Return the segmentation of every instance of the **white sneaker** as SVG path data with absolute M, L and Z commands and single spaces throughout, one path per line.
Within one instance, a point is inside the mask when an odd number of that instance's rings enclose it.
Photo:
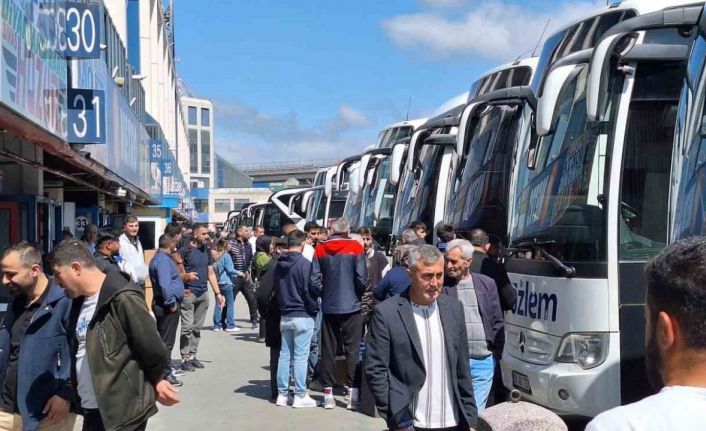
M 213 332 L 221 332 L 222 330 L 222 328 L 220 327 L 215 327 L 211 330 L 213 330 Z
M 359 395 L 359 388 L 351 388 L 350 390 L 347 408 L 349 410 L 358 410 L 360 406 Z
M 325 395 L 324 398 L 324 408 L 327 409 L 334 409 L 336 405 L 335 399 L 334 399 L 333 395 Z
M 302 395 L 295 395 L 292 405 L 293 408 L 305 408 L 316 407 L 320 404 L 318 402 L 310 397 L 308 393 Z
M 278 395 L 275 405 L 276 403 L 276 406 L 285 406 L 285 408 L 288 404 L 290 399 L 289 395 L 285 395 L 279 394 Z
M 225 329 L 225 332 L 239 332 L 240 330 L 240 328 L 238 327 L 232 327 L 234 328 L 229 328 Z

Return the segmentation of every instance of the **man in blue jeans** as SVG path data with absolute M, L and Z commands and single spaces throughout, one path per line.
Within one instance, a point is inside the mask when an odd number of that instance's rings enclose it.
M 287 406 L 289 401 L 290 367 L 293 372 L 295 387 L 295 395 L 292 404 L 294 408 L 316 407 L 318 403 L 308 395 L 306 387 L 307 361 L 315 323 L 315 317 L 318 311 L 318 304 L 316 298 L 311 295 L 309 291 L 311 264 L 301 253 L 307 235 L 300 231 L 293 231 L 287 237 L 289 250 L 280 255 L 274 272 L 275 294 L 279 303 L 281 316 L 280 327 L 282 337 L 277 376 L 278 396 L 276 402 L 276 406 Z
M 474 250 L 473 246 L 469 241 L 462 239 L 454 239 L 448 243 L 446 251 L 446 275 L 445 280 L 449 285 L 444 288 L 446 293 L 459 299 L 463 305 L 467 331 L 471 374 L 475 400 L 479 412 L 483 410 L 486 406 L 492 385 L 496 361 L 501 358 L 504 341 L 504 325 L 500 302 L 495 282 L 487 276 L 470 272 Z

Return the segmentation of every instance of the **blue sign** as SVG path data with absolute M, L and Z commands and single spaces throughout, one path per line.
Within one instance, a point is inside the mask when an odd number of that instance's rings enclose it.
M 68 89 L 68 140 L 70 143 L 93 144 L 102 144 L 106 142 L 105 104 L 104 91 L 100 90 L 80 89 Z
M 163 140 L 151 139 L 149 142 L 149 156 L 151 162 L 160 162 L 163 157 Z
M 162 162 L 162 167 L 161 171 L 163 177 L 172 177 L 174 174 L 174 164 L 173 160 L 169 159 L 164 159 Z
M 102 16 L 99 4 L 92 4 L 73 2 L 66 2 L 66 9 L 65 34 L 60 42 L 66 57 L 88 59 L 95 59 L 100 58 L 101 54 L 100 49 L 100 40 Z

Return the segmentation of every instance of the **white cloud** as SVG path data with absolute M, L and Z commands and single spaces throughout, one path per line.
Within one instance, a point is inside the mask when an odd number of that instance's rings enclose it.
M 365 127 L 370 125 L 371 121 L 364 113 L 346 105 L 339 105 L 339 113 L 341 120 L 348 124 L 352 126 L 359 127 Z
M 374 124 L 367 114 L 342 103 L 335 114 L 320 124 L 310 127 L 302 124 L 295 113 L 282 116 L 272 115 L 261 111 L 255 107 L 236 102 L 215 103 L 214 111 L 217 118 L 215 151 L 230 161 L 237 163 L 254 161 L 259 162 L 275 161 L 336 159 L 355 154 L 365 148 L 369 143 L 364 135 L 376 136 L 374 131 L 366 130 Z
M 485 1 L 475 5 L 465 14 L 458 16 L 451 16 L 435 11 L 398 15 L 382 22 L 382 26 L 394 43 L 403 48 L 423 48 L 430 55 L 443 58 L 454 55 L 479 55 L 486 58 L 508 61 L 522 53 L 534 48 L 548 19 L 552 18 L 546 36 L 553 31 L 590 12 L 601 4 L 590 1 L 567 2 L 551 11 L 541 12 L 519 4 L 513 4 L 500 1 Z M 445 0 L 437 0 L 437 4 Z

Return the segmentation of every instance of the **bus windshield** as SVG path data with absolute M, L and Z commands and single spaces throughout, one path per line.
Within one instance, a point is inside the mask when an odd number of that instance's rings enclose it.
M 540 139 L 535 170 L 529 170 L 523 156 L 518 158 L 519 168 L 513 212 L 510 217 L 510 242 L 515 245 L 528 241 L 553 241 L 552 254 L 565 261 L 606 261 L 606 236 L 603 207 L 598 198 L 603 193 L 605 165 L 605 143 L 598 145 L 599 131 L 595 124 L 587 123 L 586 108 L 586 94 L 588 66 L 580 66 L 567 78 L 560 92 L 556 107 L 558 119 L 554 133 Z M 611 100 L 608 118 L 609 130 L 613 129 L 616 100 Z M 617 83 L 612 87 L 615 94 Z
M 391 157 L 387 156 L 379 161 L 375 169 L 374 181 L 373 186 L 367 189 L 363 198 L 364 202 L 363 225 L 369 227 L 374 227 L 375 237 L 382 239 L 384 243 L 391 233 L 392 225 L 392 215 L 394 199 L 394 187 L 389 183 L 390 171 Z
M 482 228 L 492 235 L 505 240 L 507 228 L 507 209 L 510 174 L 510 165 L 515 144 L 516 133 L 520 122 L 521 108 L 517 105 L 487 106 L 470 124 L 464 150 L 453 186 L 447 189 L 447 203 L 445 221 L 451 224 L 459 231 L 469 231 L 475 228 Z
M 407 171 L 398 191 L 395 205 L 393 234 L 398 235 L 414 220 L 421 220 L 431 229 L 434 219 L 436 186 L 439 178 L 439 173 L 443 150 L 442 146 L 428 145 L 420 149 L 419 162 L 413 172 Z

